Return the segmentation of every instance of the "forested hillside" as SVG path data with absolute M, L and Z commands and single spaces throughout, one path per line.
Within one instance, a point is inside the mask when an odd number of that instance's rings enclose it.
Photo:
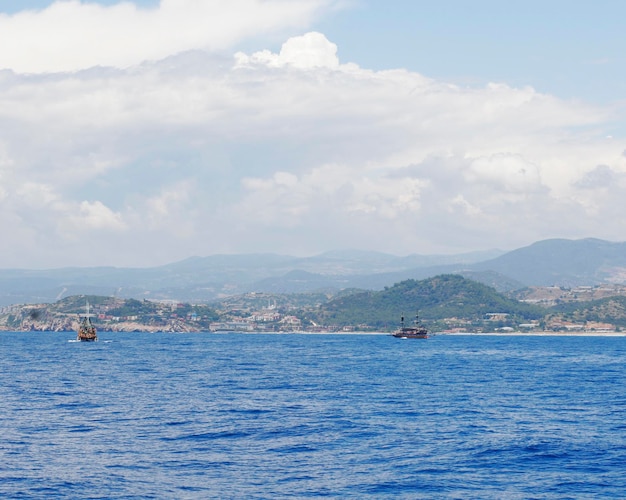
M 368 291 L 334 299 L 321 306 L 314 316 L 314 320 L 322 324 L 353 325 L 365 324 L 377 328 L 387 328 L 398 323 L 401 315 L 412 316 L 418 311 L 422 319 L 427 322 L 432 322 L 446 318 L 479 318 L 491 313 L 503 313 L 525 321 L 538 320 L 545 314 L 545 310 L 536 306 L 525 304 L 508 298 L 485 285 L 469 280 L 458 275 L 442 275 L 421 281 L 407 280 L 378 292 Z

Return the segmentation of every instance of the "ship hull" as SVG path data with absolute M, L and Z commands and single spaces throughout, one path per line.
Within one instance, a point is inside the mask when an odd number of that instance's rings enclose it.
M 97 333 L 96 329 L 87 319 L 83 325 L 81 325 L 77 332 L 77 340 L 83 342 L 92 342 L 97 340 Z
M 403 328 L 398 330 L 391 335 L 396 338 L 417 339 L 428 339 L 429 335 L 427 330 L 423 328 Z
M 78 341 L 85 342 L 92 342 L 97 340 L 97 336 L 95 332 L 91 333 L 92 332 L 78 332 L 77 339 Z
M 425 339 L 429 338 L 429 334 L 409 334 L 395 333 L 391 335 L 396 338 L 411 339 Z

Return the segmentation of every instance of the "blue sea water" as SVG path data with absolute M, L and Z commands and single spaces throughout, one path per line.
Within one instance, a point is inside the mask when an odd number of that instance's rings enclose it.
M 626 498 L 626 337 L 547 337 L 437 336 L 427 340 L 402 340 L 376 335 L 294 335 L 101 333 L 99 343 L 73 343 L 71 333 L 0 333 L 0 497 L 5 498 L 412 498 Z

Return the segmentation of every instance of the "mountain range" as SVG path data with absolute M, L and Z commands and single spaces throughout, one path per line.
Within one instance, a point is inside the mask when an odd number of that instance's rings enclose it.
M 607 283 L 626 283 L 626 243 L 589 238 L 580 240 L 550 239 L 508 252 L 496 250 L 453 255 L 411 255 L 401 257 L 383 253 L 358 251 L 333 251 L 310 257 L 298 257 L 270 254 L 220 255 L 190 258 L 167 265 L 148 268 L 89 267 L 41 270 L 11 269 L 0 270 L 0 305 L 53 302 L 69 295 L 88 294 L 143 299 L 177 300 L 189 302 L 211 302 L 225 297 L 251 292 L 296 293 L 319 291 L 331 293 L 350 288 L 380 290 L 406 279 L 423 279 L 441 274 L 458 274 L 493 287 L 499 291 L 510 291 L 532 286 L 556 286 L 569 287 Z

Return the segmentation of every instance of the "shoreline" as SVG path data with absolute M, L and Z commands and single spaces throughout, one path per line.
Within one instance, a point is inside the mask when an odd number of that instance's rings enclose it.
M 600 337 L 626 337 L 626 332 L 608 331 L 609 332 L 583 331 L 578 331 L 574 332 L 570 331 L 561 332 L 549 331 L 539 331 L 537 332 L 488 332 L 474 333 L 470 332 L 454 333 L 437 332 L 432 335 L 437 336 L 515 336 L 566 336 L 581 337 L 585 336 Z
M 391 336 L 393 332 L 379 332 L 363 331 L 341 332 L 309 332 L 303 331 L 281 332 L 252 332 L 224 331 L 220 332 L 204 331 L 184 331 L 180 332 L 156 330 L 135 330 L 131 331 L 117 330 L 103 330 L 99 333 L 104 333 L 116 335 L 121 334 L 147 333 L 154 334 L 162 333 L 179 335 L 184 334 L 196 335 L 200 334 L 221 335 L 337 335 L 348 336 L 352 335 L 369 336 Z M 489 336 L 512 337 L 522 336 L 529 337 L 539 337 L 552 336 L 565 337 L 569 336 L 574 337 L 626 337 L 626 331 L 622 332 L 618 331 L 605 331 L 601 332 L 593 331 L 567 331 L 563 332 L 547 331 L 538 331 L 536 332 L 430 332 L 429 337 L 446 336 Z M 50 333 L 55 334 L 74 334 L 77 332 L 69 331 L 39 330 L 8 330 L 0 329 L 0 333 L 29 334 L 27 333 L 42 334 Z

